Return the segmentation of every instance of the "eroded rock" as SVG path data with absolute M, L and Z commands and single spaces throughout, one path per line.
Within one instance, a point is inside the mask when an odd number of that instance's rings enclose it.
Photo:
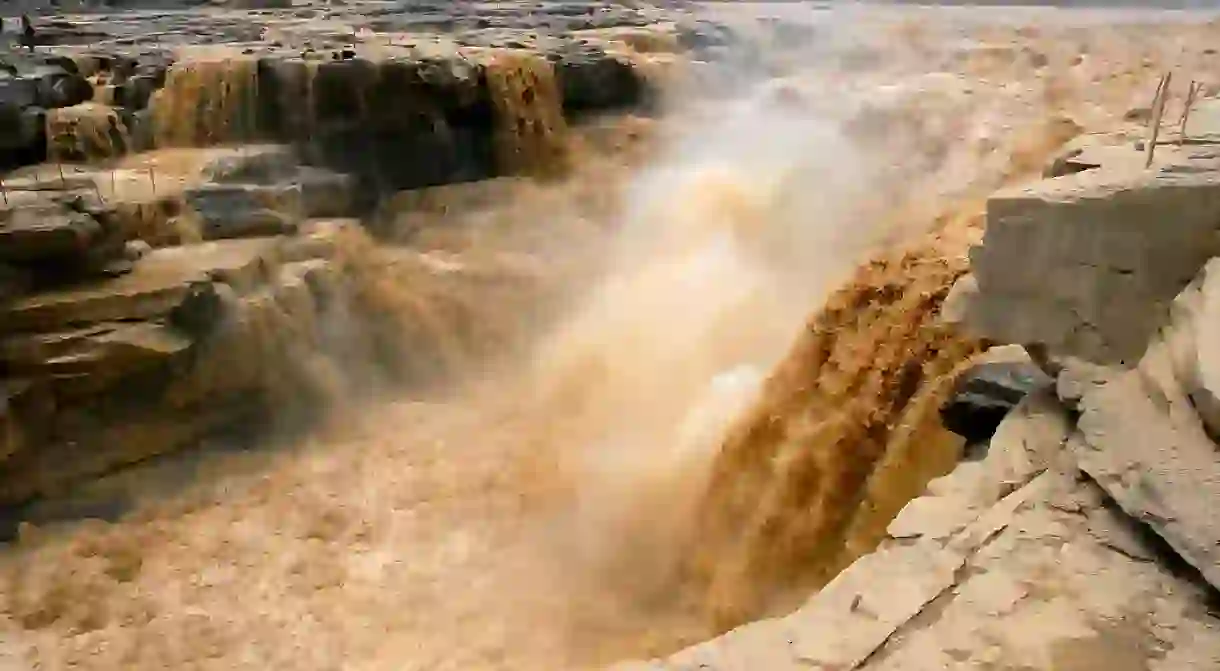
M 46 115 L 46 135 L 48 146 L 47 155 L 50 160 L 65 162 L 96 162 L 121 156 L 129 151 L 130 143 L 127 129 L 116 110 L 108 106 L 95 103 L 84 103 L 79 105 L 51 110 Z
M 50 290 L 22 297 L 0 307 L 0 333 L 33 332 L 51 332 L 69 327 L 84 326 L 109 321 L 149 319 L 163 317 L 209 294 L 214 276 L 238 277 L 245 273 L 256 273 L 264 262 L 264 255 L 274 248 L 275 241 L 255 239 L 157 250 L 136 264 L 134 272 L 116 279 Z
M 143 257 L 129 276 L 83 287 L 33 294 L 5 308 L 5 334 L 0 336 L 0 365 L 7 373 L 35 381 L 55 396 L 60 407 L 38 424 L 45 432 L 35 441 L 23 437 L 8 459 L 0 459 L 0 502 L 11 503 L 50 493 L 79 479 L 98 475 L 115 467 L 184 447 L 210 432 L 261 411 L 270 390 L 291 388 L 296 396 L 307 394 L 312 347 L 317 346 L 321 306 L 315 296 L 328 283 L 329 261 L 309 258 L 310 249 L 294 248 L 290 254 L 299 260 L 282 264 L 280 238 L 265 238 L 212 242 L 153 250 Z
M 1029 393 L 1035 389 L 1051 386 L 1052 380 L 1025 355 L 1022 359 L 983 363 L 967 371 L 958 381 L 949 399 L 940 409 L 941 419 L 947 429 L 963 437 L 971 444 L 989 439 L 1005 416 Z
M 1198 339 L 1200 334 L 1207 335 L 1216 316 L 1211 294 L 1217 262 L 1211 262 L 1205 272 L 1174 303 L 1173 320 L 1150 345 L 1136 368 L 1112 376 L 1081 395 L 1080 439 L 1072 443 L 1078 464 L 1130 515 L 1153 530 L 1210 583 L 1220 589 L 1220 529 L 1212 510 L 1220 497 L 1220 451 L 1207 432 L 1206 420 L 1213 419 L 1208 388 L 1210 371 L 1203 372 L 1210 361 L 1210 341 Z M 1192 402 L 1192 394 L 1203 401 L 1202 405 Z
M 207 184 L 185 191 L 185 201 L 192 214 L 191 220 L 197 226 L 202 239 L 208 240 L 275 235 L 294 232 L 303 216 L 302 190 L 299 185 L 264 186 L 244 184 Z
M 1052 354 L 1074 356 L 1096 363 L 1133 365 L 1141 356 L 1148 341 L 1168 316 L 1168 305 L 1210 257 L 1220 252 L 1220 239 L 1214 235 L 1214 222 L 1220 219 L 1220 171 L 1187 174 L 1103 169 L 1082 172 L 999 193 L 988 201 L 988 228 L 982 245 L 971 250 L 971 260 L 979 291 L 966 322 L 981 335 L 1003 342 L 1044 343 Z

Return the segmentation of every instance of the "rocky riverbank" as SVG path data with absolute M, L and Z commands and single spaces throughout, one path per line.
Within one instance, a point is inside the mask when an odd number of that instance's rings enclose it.
M 713 24 L 615 4 L 415 5 L 308 7 L 250 12 L 205 8 L 160 13 L 95 13 L 36 21 L 40 42 L 33 51 L 0 51 L 0 154 L 7 169 L 0 184 L 0 505 L 20 503 L 114 468 L 195 443 L 210 432 L 292 412 L 309 414 L 310 401 L 351 367 L 437 369 L 438 343 L 413 342 L 412 364 L 401 362 L 402 332 L 376 325 L 394 319 L 367 302 L 369 276 L 428 272 L 426 262 L 382 250 L 346 259 L 336 249 L 370 232 L 400 239 L 433 201 L 472 210 L 480 190 L 516 176 L 556 178 L 569 171 L 578 135 L 600 123 L 596 116 L 646 112 L 659 101 L 663 73 L 700 49 L 712 54 L 728 35 Z M 461 273 L 444 273 L 443 282 L 468 283 Z M 185 46 L 207 33 L 211 47 Z M 330 325 L 354 319 L 344 335 Z M 366 361 L 343 360 L 342 352 L 357 352 Z M 521 285 L 508 270 L 503 286 Z
M 758 16 L 755 5 L 492 4 L 358 4 L 245 10 L 208 8 L 81 14 L 70 30 L 105 32 L 111 43 L 60 34 L 0 79 L 24 95 L 6 109 L 12 138 L 41 127 L 42 138 L 7 154 L 0 228 L 0 500 L 17 540 L 0 548 L 0 661 L 21 668 L 599 668 L 618 659 L 657 656 L 641 668 L 1168 669 L 1216 666 L 1215 535 L 1208 522 L 1217 420 L 1208 342 L 1215 268 L 1214 24 L 1026 18 L 952 10 L 825 10 L 826 21 Z M 1152 85 L 1167 68 L 1206 84 L 1180 147 L 1172 130 L 1147 170 L 1140 148 Z M 189 445 L 243 446 L 271 423 L 291 448 L 191 461 Z M 721 93 L 657 120 L 668 93 L 700 80 Z M 810 13 L 807 5 L 776 3 L 775 12 Z
M 1044 169 L 1049 178 L 1002 190 L 987 201 L 986 235 L 970 252 L 970 272 L 957 281 L 941 317 L 992 343 L 1010 343 L 977 356 L 945 407 L 947 424 L 975 442 L 967 459 L 900 510 L 877 550 L 854 561 L 796 611 L 782 618 L 754 622 L 661 661 L 623 664 L 614 669 L 1020 669 L 1204 669 L 1220 662 L 1219 563 L 1220 532 L 1211 512 L 1220 500 L 1213 329 L 1220 315 L 1216 310 L 1216 222 L 1220 220 L 1220 149 L 1215 131 L 1220 102 L 1207 98 L 1193 107 L 1185 143 L 1163 138 L 1147 169 L 1147 128 L 1142 123 L 1077 137 Z M 990 417 L 1025 395 L 991 435 L 980 438 L 963 416 Z

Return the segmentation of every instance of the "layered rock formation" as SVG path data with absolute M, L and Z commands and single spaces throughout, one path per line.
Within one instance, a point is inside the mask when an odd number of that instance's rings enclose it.
M 480 339 L 475 293 L 506 309 L 536 287 L 529 270 L 496 268 L 497 286 L 448 264 L 436 264 L 406 250 L 376 249 L 367 243 L 356 216 L 377 211 L 389 223 L 369 230 L 400 237 L 401 204 L 427 200 L 429 189 L 503 176 L 554 176 L 567 170 L 571 123 L 603 111 L 641 107 L 654 89 L 642 50 L 674 52 L 683 47 L 660 13 L 594 4 L 545 6 L 543 12 L 480 12 L 447 4 L 413 8 L 405 15 L 330 9 L 331 19 L 353 21 L 359 33 L 313 32 L 290 12 L 243 14 L 241 20 L 210 10 L 149 19 L 165 24 L 139 50 L 124 39 L 81 47 L 37 17 L 40 48 L 0 55 L 0 208 L 0 507 L 45 496 L 108 470 L 191 445 L 215 430 L 293 419 L 336 393 L 354 371 L 421 381 L 469 354 L 455 331 Z M 172 48 L 174 41 L 206 27 L 223 44 L 198 56 Z M 131 16 L 100 14 L 90 20 L 98 31 L 119 35 L 134 27 Z M 404 283 L 420 296 L 390 297 L 384 287 Z
M 380 8 L 309 9 L 298 12 L 272 10 L 240 17 L 204 10 L 148 19 L 162 30 L 139 29 L 128 14 L 91 16 L 89 26 L 121 36 L 109 42 L 52 40 L 36 52 L 11 51 L 0 58 L 0 169 L 50 160 L 93 163 L 131 151 L 160 147 L 189 147 L 257 141 L 293 144 L 307 162 L 357 175 L 367 187 L 384 191 L 480 179 L 518 169 L 517 150 L 504 148 L 504 128 L 519 123 L 540 124 L 548 135 L 563 131 L 553 118 L 635 106 L 648 102 L 656 90 L 638 64 L 689 48 L 704 49 L 726 41 L 711 24 L 659 24 L 671 16 L 660 11 L 594 3 L 491 10 L 462 4 L 411 6 L 397 17 Z M 180 50 L 179 43 L 206 31 L 215 47 Z M 399 161 L 402 155 L 429 155 L 429 161 Z M 323 19 L 320 32 L 299 18 Z M 521 79 L 520 84 L 505 88 L 506 77 Z M 522 112 L 539 117 L 522 121 Z

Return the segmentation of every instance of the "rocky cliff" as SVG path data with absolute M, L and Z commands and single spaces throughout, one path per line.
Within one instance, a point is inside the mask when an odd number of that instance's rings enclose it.
M 750 623 L 666 659 L 616 666 L 625 669 L 1148 669 L 1211 668 L 1220 662 L 1220 623 L 1215 606 L 1220 582 L 1220 532 L 1211 513 L 1220 498 L 1213 332 L 1218 319 L 1216 225 L 1220 220 L 1220 202 L 1212 196 L 1220 180 L 1215 128 L 1218 101 L 1204 99 L 1193 112 L 1187 140 L 1163 141 L 1146 169 L 1145 128 L 1135 126 L 1077 137 L 1046 170 L 1048 179 L 1000 191 L 988 200 L 985 238 L 970 253 L 970 273 L 959 280 L 939 313 L 986 342 L 1009 344 L 978 355 L 945 408 L 945 424 L 970 438 L 975 430 L 962 412 L 979 418 L 1022 398 L 994 429 L 973 436 L 964 461 L 905 506 L 889 526 L 879 548 L 853 562 L 790 616 Z M 1026 370 L 1019 380 L 999 366 Z

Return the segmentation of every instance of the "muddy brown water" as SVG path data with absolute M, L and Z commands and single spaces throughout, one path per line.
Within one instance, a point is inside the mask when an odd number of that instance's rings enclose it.
M 966 267 L 965 250 L 981 236 L 983 198 L 1000 185 L 1032 177 L 1071 131 L 1061 114 L 1089 127 L 1114 122 L 1148 95 L 1163 65 L 1202 71 L 1201 41 L 1215 36 L 1207 23 L 1161 26 L 978 23 L 967 29 L 935 17 L 906 15 L 857 27 L 890 50 L 878 65 L 850 74 L 826 61 L 816 68 L 786 57 L 791 73 L 699 110 L 675 109 L 663 120 L 659 154 L 640 168 L 579 167 L 569 183 L 537 188 L 470 221 L 415 237 L 431 254 L 428 268 L 491 267 L 507 258 L 546 266 L 567 258 L 565 308 L 510 365 L 482 366 L 474 356 L 443 391 L 384 394 L 374 402 L 343 409 L 312 435 L 280 440 L 280 449 L 216 457 L 167 470 L 128 492 L 137 505 L 117 519 L 30 529 L 0 557 L 0 667 L 19 669 L 592 669 L 619 659 L 665 654 L 742 622 L 790 608 L 879 540 L 887 520 L 930 479 L 952 467 L 961 446 L 935 424 L 935 407 L 955 369 L 981 345 L 936 322 L 939 301 Z M 422 299 L 417 286 L 374 281 L 388 309 L 442 308 L 452 298 L 436 283 Z M 490 322 L 522 318 L 519 311 L 474 307 L 468 313 Z M 885 120 L 866 133 L 849 130 L 865 109 Z M 966 38 L 1006 49 L 959 50 Z M 1023 59 L 1031 48 L 1047 57 L 1040 68 Z M 588 207 L 611 193 L 612 207 Z

